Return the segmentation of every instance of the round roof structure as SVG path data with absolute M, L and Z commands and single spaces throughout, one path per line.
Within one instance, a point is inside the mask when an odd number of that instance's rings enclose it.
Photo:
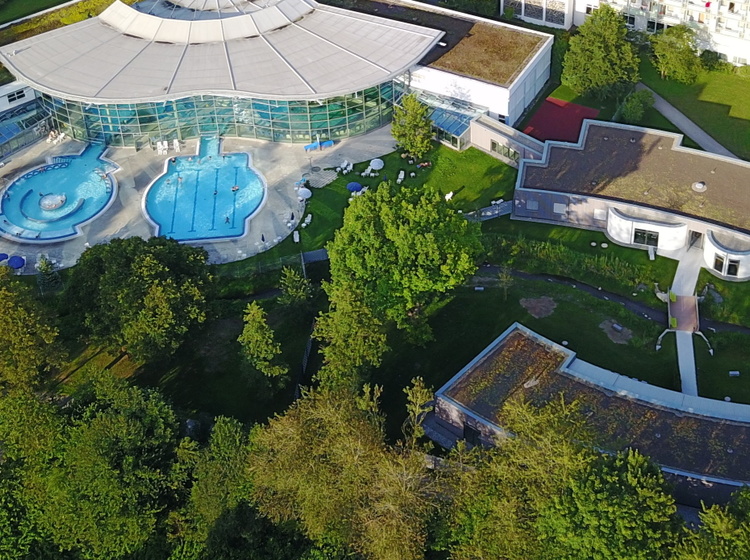
M 441 31 L 324 5 L 311 0 L 270 0 L 261 4 L 244 0 L 180 0 L 167 4 L 158 0 L 131 7 L 117 0 L 97 17 L 54 30 L 0 48 L 0 61 L 21 80 L 40 91 L 60 98 L 95 103 L 129 103 L 172 100 L 190 95 L 203 94 L 294 100 L 322 99 L 366 89 L 400 75 L 419 61 L 441 39 Z

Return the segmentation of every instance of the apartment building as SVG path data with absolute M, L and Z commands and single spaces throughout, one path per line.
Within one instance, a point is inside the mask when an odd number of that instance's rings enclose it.
M 652 33 L 674 25 L 685 24 L 696 31 L 698 46 L 701 50 L 711 50 L 721 53 L 727 61 L 739 65 L 750 64 L 750 0 L 533 0 L 503 0 L 503 8 L 513 8 L 516 17 L 528 22 L 567 29 L 574 25 L 579 26 L 601 4 L 608 4 L 621 12 L 629 28 Z

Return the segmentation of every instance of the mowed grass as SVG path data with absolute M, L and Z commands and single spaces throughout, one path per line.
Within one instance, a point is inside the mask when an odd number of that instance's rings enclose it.
M 728 395 L 735 402 L 750 404 L 750 335 L 738 333 L 714 333 L 706 332 L 707 337 L 714 347 L 714 355 L 711 356 L 705 343 L 697 338 L 694 339 L 699 395 L 706 397 L 722 400 Z M 729 371 L 740 371 L 740 377 L 729 377 Z
M 718 72 L 701 72 L 696 83 L 688 85 L 669 80 L 662 80 L 650 60 L 645 56 L 641 62 L 640 70 L 642 81 L 686 115 L 721 144 L 741 158 L 750 159 L 750 78 Z
M 582 359 L 604 368 L 661 386 L 674 389 L 678 387 L 678 373 L 674 340 L 665 340 L 661 352 L 654 351 L 656 338 L 663 327 L 629 312 L 617 304 L 600 300 L 569 287 L 536 281 L 524 281 L 517 279 L 509 290 L 506 301 L 500 288 L 489 287 L 480 292 L 467 288 L 458 289 L 451 301 L 430 319 L 435 339 L 422 348 L 411 345 L 395 332 L 389 338 L 392 349 L 385 357 L 381 366 L 373 372 L 372 382 L 384 385 L 382 405 L 388 417 L 388 434 L 394 438 L 399 436 L 401 422 L 405 416 L 405 398 L 403 390 L 415 376 L 423 377 L 427 385 L 437 390 L 516 320 L 557 343 L 564 341 Z M 558 304 L 551 316 L 535 319 L 520 304 L 521 298 L 532 298 L 542 296 L 552 297 Z M 633 330 L 634 337 L 629 344 L 614 344 L 599 326 L 607 318 L 615 319 L 622 325 Z

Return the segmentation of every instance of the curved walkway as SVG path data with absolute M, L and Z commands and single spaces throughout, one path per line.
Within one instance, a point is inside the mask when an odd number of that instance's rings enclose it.
M 723 146 L 690 119 L 662 97 L 642 83 L 638 83 L 635 90 L 647 90 L 652 92 L 655 101 L 654 108 L 682 131 L 687 136 L 693 140 L 706 151 L 720 155 L 739 159 L 738 157 Z

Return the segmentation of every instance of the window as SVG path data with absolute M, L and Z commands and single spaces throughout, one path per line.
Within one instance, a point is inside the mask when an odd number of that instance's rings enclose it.
M 595 8 L 591 5 L 587 5 L 585 11 L 585 13 L 589 15 L 593 13 L 594 9 Z
M 11 93 L 7 95 L 8 102 L 12 103 L 26 97 L 26 92 L 23 90 L 18 90 L 16 91 Z
M 731 13 L 735 13 L 735 2 L 729 2 L 728 9 L 729 12 Z
M 561 203 L 554 203 L 553 206 L 553 212 L 557 214 L 565 214 L 567 210 L 567 204 Z
M 519 153 L 507 146 L 500 144 L 494 140 L 491 140 L 491 151 L 499 154 L 513 161 L 518 161 L 519 157 Z
M 714 269 L 718 272 L 723 273 L 724 264 L 725 260 L 723 256 L 717 253 L 716 255 L 715 253 L 714 266 L 713 264 Z
M 658 233 L 646 230 L 635 229 L 634 234 L 634 243 L 637 244 L 658 247 Z
M 729 260 L 728 263 L 726 275 L 729 276 L 734 276 L 736 277 L 738 275 L 739 261 L 740 260 Z
M 539 209 L 539 202 L 536 200 L 527 200 L 526 203 L 526 209 L 529 210 L 535 211 Z
M 633 26 L 635 26 L 635 16 L 625 15 L 623 15 L 626 25 Z
M 480 433 L 478 430 L 467 424 L 464 424 L 464 438 L 467 443 L 473 446 L 477 446 L 480 442 Z

